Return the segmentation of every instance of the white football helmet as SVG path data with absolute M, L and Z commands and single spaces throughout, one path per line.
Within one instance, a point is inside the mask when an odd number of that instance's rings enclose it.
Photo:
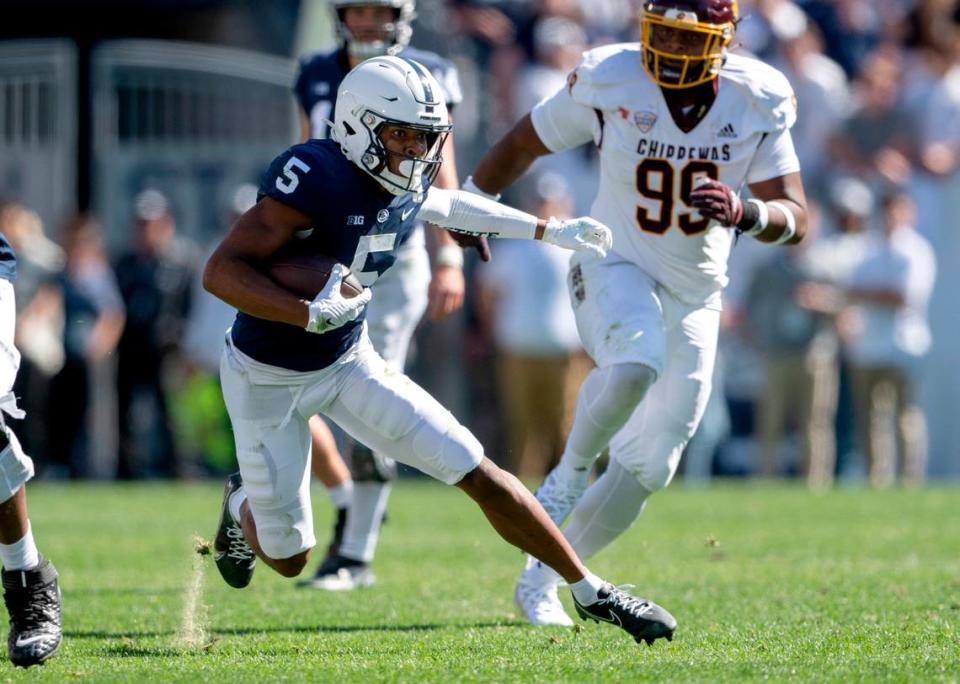
M 331 0 L 331 6 L 334 12 L 334 20 L 338 42 L 341 47 L 345 47 L 350 54 L 361 59 L 367 59 L 372 57 L 396 54 L 409 44 L 412 33 L 412 23 L 416 16 L 414 0 Z M 365 6 L 386 7 L 394 9 L 394 22 L 382 26 L 386 34 L 385 39 L 372 41 L 360 41 L 354 38 L 343 19 L 345 9 L 349 7 L 367 7 Z
M 413 60 L 392 56 L 385 56 L 366 60 L 349 72 L 340 85 L 337 96 L 332 137 L 340 146 L 347 158 L 378 181 L 386 190 L 396 195 L 425 191 L 434 180 L 442 162 L 442 147 L 451 128 L 441 86 L 424 66 Z M 427 149 L 422 157 L 402 157 L 398 173 L 391 172 L 388 163 L 389 156 L 399 156 L 387 150 L 379 136 L 386 124 L 427 132 Z

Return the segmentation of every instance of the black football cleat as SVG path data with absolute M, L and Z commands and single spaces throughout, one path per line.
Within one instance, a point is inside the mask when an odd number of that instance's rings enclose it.
M 56 653 L 60 646 L 62 638 L 61 621 L 61 598 L 58 582 L 58 574 L 52 563 L 41 556 L 40 563 L 34 570 L 2 570 L 4 598 L 10 621 L 10 630 L 8 638 L 8 655 L 14 665 L 26 668 L 36 664 L 42 664 Z
M 339 555 L 335 555 L 326 559 L 318 568 L 314 577 L 297 583 L 299 587 L 318 589 L 329 591 L 349 591 L 373 586 L 376 581 L 369 563 L 352 559 Z
M 235 473 L 228 477 L 225 487 L 219 523 L 214 543 L 214 558 L 219 572 L 228 585 L 235 588 L 244 588 L 250 583 L 256 566 L 256 557 L 254 552 L 246 541 L 240 524 L 233 520 L 229 510 L 229 497 L 243 485 L 240 473 Z
M 599 600 L 589 605 L 581 605 L 574 596 L 574 602 L 577 613 L 584 620 L 591 619 L 598 623 L 602 621 L 617 625 L 631 635 L 637 643 L 644 641 L 650 646 L 657 638 L 665 638 L 670 642 L 678 622 L 669 612 L 651 601 L 636 597 L 608 583 L 598 591 Z

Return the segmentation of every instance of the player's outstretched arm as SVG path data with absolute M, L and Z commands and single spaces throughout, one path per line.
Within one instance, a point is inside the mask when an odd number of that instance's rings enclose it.
M 692 205 L 704 216 L 761 241 L 774 244 L 796 244 L 804 237 L 806 230 L 806 201 L 800 173 L 791 173 L 775 178 L 750 184 L 751 198 L 744 202 L 734 190 L 720 181 L 707 179 L 697 185 L 690 195 Z
M 567 249 L 591 252 L 604 257 L 611 246 L 612 238 L 609 228 L 587 216 L 563 221 L 553 218 L 543 219 L 470 192 L 445 190 L 432 187 L 423 202 L 419 215 L 424 220 L 455 231 L 493 237 L 527 239 L 538 239 Z
M 311 220 L 306 214 L 272 199 L 263 198 L 235 222 L 226 236 L 208 260 L 203 273 L 203 284 L 205 289 L 237 309 L 259 318 L 286 323 L 304 328 L 309 324 L 309 301 L 304 300 L 282 288 L 254 267 L 267 259 L 292 239 L 296 231 L 311 226 Z
M 473 174 L 464 184 L 464 189 L 481 192 L 488 196 L 495 198 L 527 171 L 531 164 L 539 157 L 551 153 L 539 136 L 534 128 L 530 114 L 527 114 L 499 141 L 485 154 L 478 164 Z

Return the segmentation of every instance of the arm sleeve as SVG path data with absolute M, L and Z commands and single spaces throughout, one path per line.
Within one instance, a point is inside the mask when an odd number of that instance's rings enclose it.
M 531 112 L 531 118 L 534 129 L 545 146 L 553 152 L 557 152 L 573 148 L 588 142 L 598 140 L 600 132 L 599 120 L 594 109 L 574 100 L 567 86 L 559 90 L 552 96 L 543 100 L 535 106 Z
M 755 183 L 779 177 L 800 171 L 799 161 L 795 151 L 790 132 L 788 128 L 769 133 L 760 144 L 752 161 L 747 177 L 747 183 Z
M 419 218 L 434 224 L 454 231 L 492 237 L 534 239 L 538 221 L 537 217 L 469 192 L 442 189 L 431 186 L 421 206 Z

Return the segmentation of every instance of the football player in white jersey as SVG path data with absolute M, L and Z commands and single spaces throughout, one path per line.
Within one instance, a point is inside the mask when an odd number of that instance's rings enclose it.
M 547 477 L 536 495 L 558 525 L 573 511 L 565 533 L 580 557 L 590 558 L 633 524 L 650 494 L 671 482 L 684 447 L 697 428 L 710 393 L 727 259 L 738 234 L 777 245 L 797 243 L 805 231 L 805 198 L 789 130 L 796 117 L 796 100 L 784 75 L 757 60 L 727 53 L 738 20 L 737 0 L 655 0 L 640 8 L 641 42 L 607 46 L 587 52 L 562 90 L 538 104 L 482 159 L 464 188 L 494 196 L 517 179 L 536 157 L 593 141 L 599 148 L 601 181 L 591 214 L 613 230 L 614 247 L 605 259 L 573 256 L 568 284 L 581 338 L 597 366 L 581 388 L 573 427 L 560 463 Z M 557 597 L 558 575 L 531 557 L 518 582 L 515 599 L 533 624 L 571 624 Z M 589 472 L 599 452 L 610 446 L 611 467 L 587 489 Z M 746 184 L 752 198 L 740 199 Z

